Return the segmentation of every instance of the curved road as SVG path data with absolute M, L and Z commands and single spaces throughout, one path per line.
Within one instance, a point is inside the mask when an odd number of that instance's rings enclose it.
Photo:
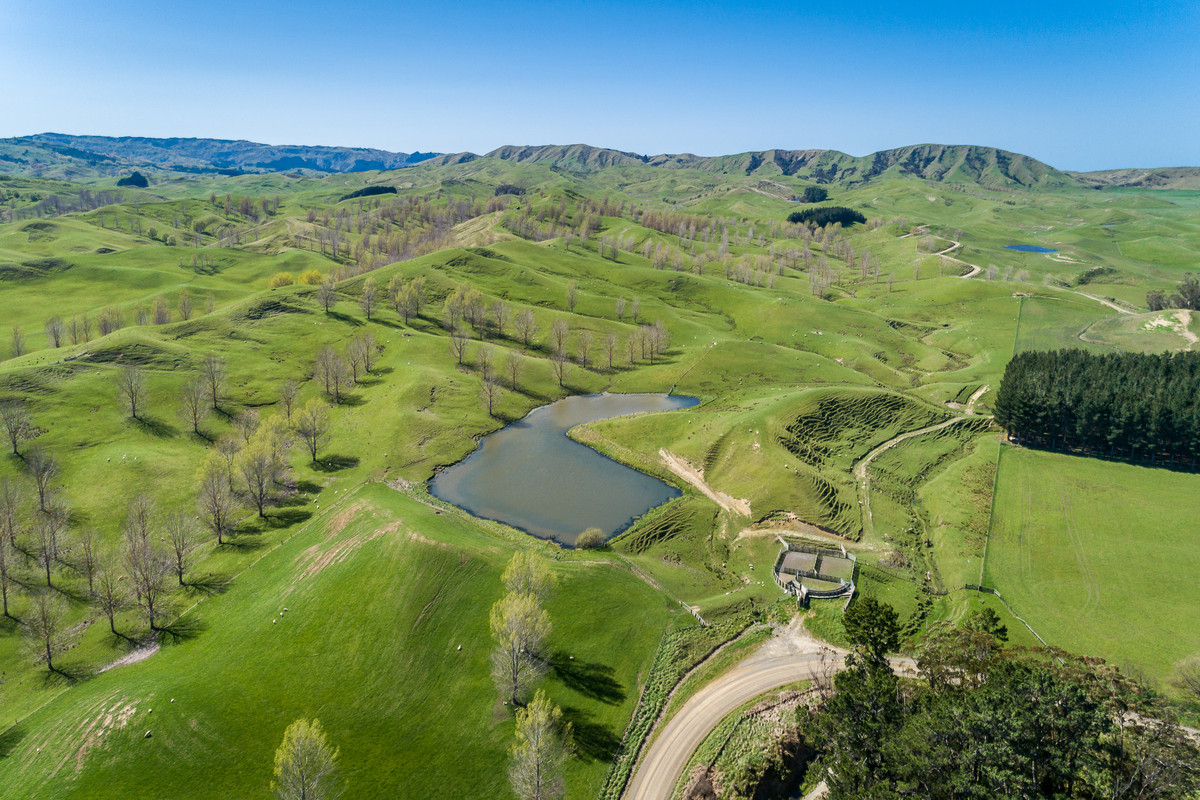
M 822 665 L 822 654 L 809 652 L 764 658 L 751 657 L 722 677 L 705 687 L 688 701 L 661 731 L 648 751 L 637 766 L 623 796 L 624 800 L 669 800 L 690 758 L 709 733 L 727 716 L 739 707 L 759 696 L 774 689 L 819 675 L 825 669 L 836 671 L 845 666 L 842 654 L 827 654 Z M 908 670 L 912 669 L 914 663 L 908 659 L 892 659 L 893 666 Z

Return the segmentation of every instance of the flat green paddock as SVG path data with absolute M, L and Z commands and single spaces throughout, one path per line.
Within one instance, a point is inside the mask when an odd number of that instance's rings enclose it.
M 1160 682 L 1168 677 L 1177 661 L 1200 653 L 1200 625 L 1196 625 L 1200 598 L 1200 549 L 1196 545 L 1197 493 L 1200 489 L 1200 476 L 1006 446 L 1002 448 L 994 514 L 983 582 L 1000 590 L 1007 601 L 1050 643 L 1081 654 L 1100 656 L 1119 666 L 1133 665 Z

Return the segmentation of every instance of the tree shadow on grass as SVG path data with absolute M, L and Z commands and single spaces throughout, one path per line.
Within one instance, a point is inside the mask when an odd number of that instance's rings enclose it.
M 134 419 L 133 422 L 144 432 L 159 438 L 175 438 L 178 434 L 178 430 L 173 426 L 156 418 L 148 416 Z
M 223 573 L 214 574 L 210 573 L 200 578 L 195 578 L 186 582 L 184 587 L 187 591 L 209 596 L 222 593 L 227 589 L 233 577 Z
M 605 725 L 594 722 L 592 713 L 566 705 L 562 708 L 564 720 L 572 725 L 572 737 L 576 752 L 584 760 L 609 762 L 614 759 L 620 747 L 621 739 L 615 732 Z
M 28 733 L 23 724 L 18 722 L 7 730 L 0 733 L 0 759 L 7 758 L 11 756 L 18 746 L 26 737 Z
M 585 662 L 571 659 L 566 653 L 557 652 L 551 655 L 549 662 L 554 673 L 566 686 L 589 698 L 609 704 L 615 704 L 624 699 L 626 695 L 622 686 L 612 677 L 613 669 L 606 665 L 594 662 Z
M 342 397 L 340 401 L 337 405 L 341 406 L 356 407 L 360 407 L 366 404 L 366 400 L 359 394 L 345 393 Z
M 42 683 L 45 688 L 60 687 L 66 684 L 72 684 L 93 676 L 96 671 L 76 662 L 63 663 L 56 660 L 52 669 L 48 669 L 42 676 Z
M 91 597 L 85 588 L 78 588 L 72 585 L 66 584 L 54 584 L 52 588 L 72 603 L 76 605 L 86 605 L 90 603 Z
M 169 624 L 157 629 L 164 638 L 168 638 L 174 643 L 191 640 L 200 636 L 208 627 L 203 621 L 193 615 L 175 620 Z
M 232 551 L 237 552 L 251 552 L 259 550 L 267 546 L 266 542 L 260 538 L 261 530 L 241 530 L 237 536 L 225 538 L 221 547 L 228 548 Z
M 354 327 L 362 327 L 365 323 L 363 320 L 332 310 L 327 311 L 328 316 L 340 321 L 348 324 Z
M 266 518 L 266 523 L 270 528 L 277 529 L 291 526 L 306 521 L 312 517 L 312 511 L 299 508 L 286 508 L 279 509 Z
M 326 455 L 321 457 L 315 462 L 309 465 L 311 469 L 318 472 L 331 473 L 355 467 L 359 465 L 360 459 L 352 456 L 336 455 Z
M 321 486 L 312 481 L 306 480 L 300 480 L 295 483 L 295 488 L 297 492 L 307 494 L 316 494 L 320 492 L 322 488 Z

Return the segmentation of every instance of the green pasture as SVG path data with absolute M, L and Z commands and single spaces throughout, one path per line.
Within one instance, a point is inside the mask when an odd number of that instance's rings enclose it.
M 1177 662 L 1200 652 L 1200 630 L 1188 624 L 1200 599 L 1194 578 L 1200 563 L 1200 553 L 1194 545 L 1195 496 L 1200 480 L 1196 475 L 1005 446 L 1002 450 L 984 583 L 996 588 L 1046 641 L 1076 653 L 1100 656 L 1119 666 L 1134 666 L 1164 685 Z

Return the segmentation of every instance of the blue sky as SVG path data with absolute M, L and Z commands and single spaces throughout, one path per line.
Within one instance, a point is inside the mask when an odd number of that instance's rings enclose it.
M 856 154 L 923 142 L 991 145 L 1022 152 L 1064 169 L 1200 165 L 1200 6 L 1199 2 L 1087 3 L 844 3 L 424 2 L 157 3 L 0 0 L 0 137 L 47 131 L 82 134 L 242 138 L 273 143 L 352 145 L 407 151 L 486 151 L 502 144 L 585 143 L 644 153 L 687 152 L 711 155 L 770 148 L 832 148 Z

